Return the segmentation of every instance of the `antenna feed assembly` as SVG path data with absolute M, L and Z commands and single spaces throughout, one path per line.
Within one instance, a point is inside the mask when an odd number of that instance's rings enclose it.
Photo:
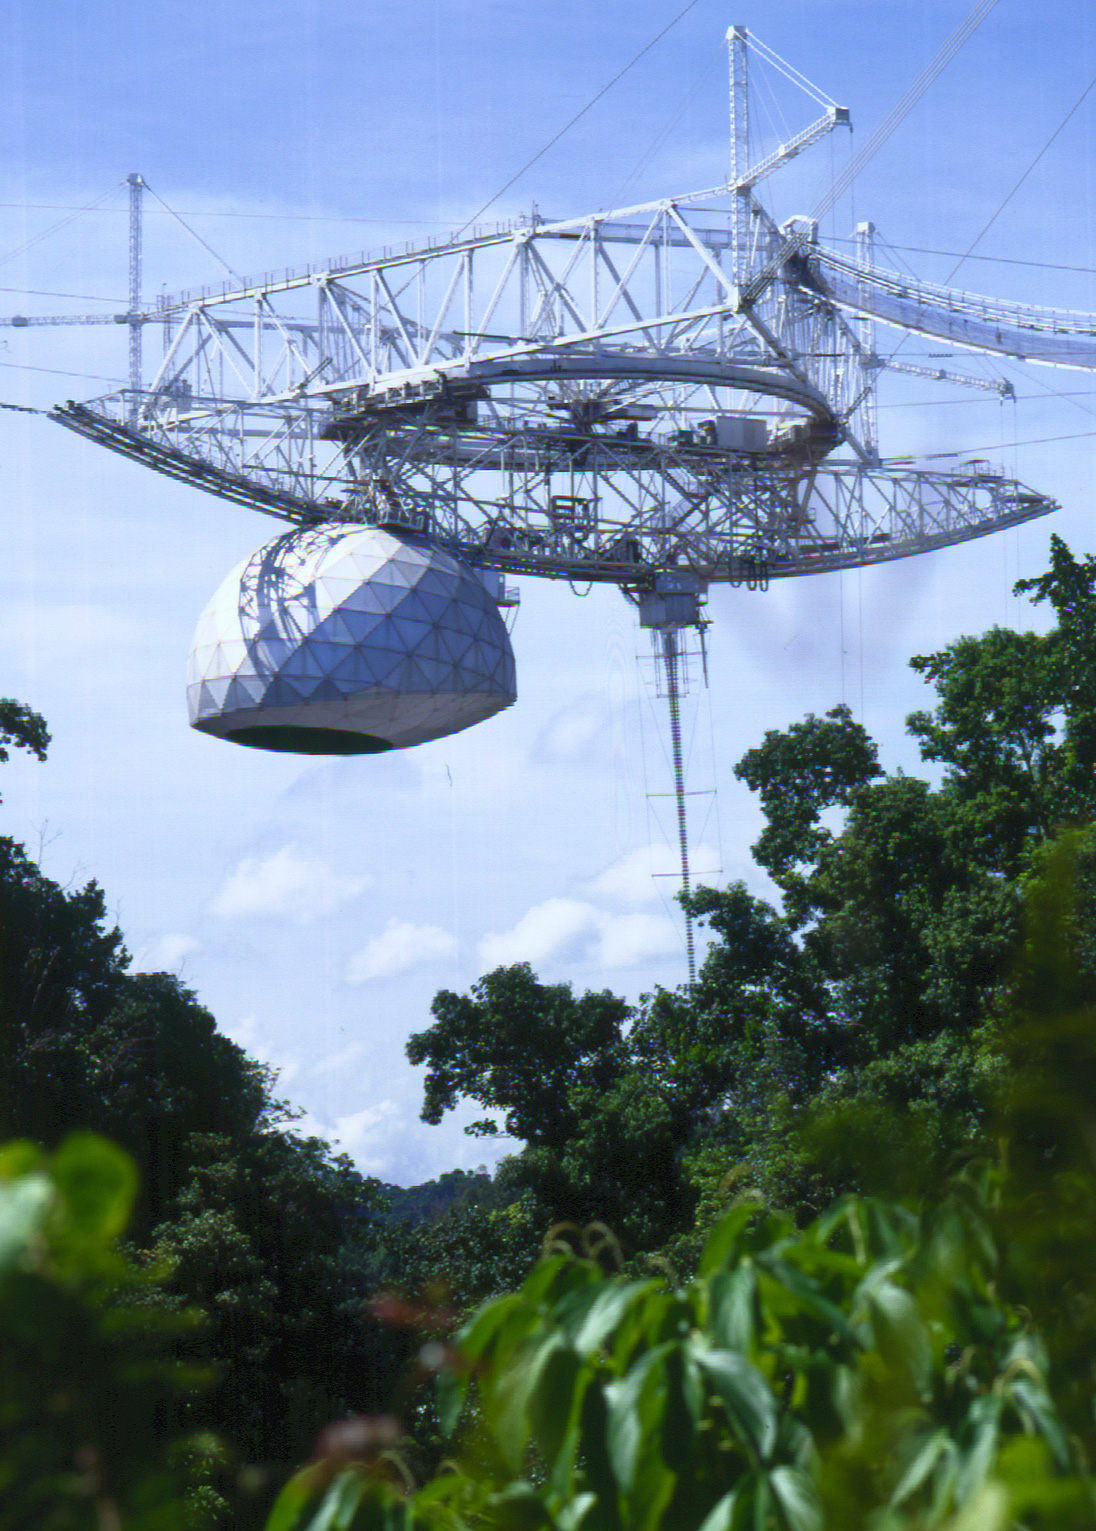
M 1096 332 L 1090 318 L 975 298 L 882 270 L 875 261 L 872 225 L 861 224 L 850 255 L 822 246 L 816 214 L 777 222 L 758 198 L 763 181 L 847 121 L 849 114 L 740 26 L 730 29 L 731 172 L 724 184 L 569 220 L 511 224 L 182 293 L 142 303 L 141 177 L 130 176 L 129 387 L 109 396 L 53 410 L 53 420 L 156 470 L 309 531 L 366 529 L 434 550 L 466 570 L 613 584 L 640 597 L 642 624 L 666 635 L 700 623 L 703 587 L 716 581 L 762 589 L 770 580 L 897 559 L 1013 526 L 1056 508 L 1053 501 L 997 473 L 927 471 L 880 459 L 874 399 L 884 368 L 1000 392 L 998 382 L 883 360 L 873 338 L 876 321 L 975 350 L 1096 369 Z M 749 60 L 781 74 L 814 103 L 814 120 L 759 159 L 749 157 Z M 197 662 L 196 683 L 208 687 L 195 725 L 231 738 L 242 729 L 213 727 L 209 685 L 231 682 L 223 643 L 219 660 Z M 328 738 L 334 676 L 326 652 L 312 697 L 318 729 L 308 748 Z M 143 375 L 142 336 L 163 329 L 163 354 L 150 380 Z M 420 633 L 394 610 L 384 634 L 404 631 L 414 665 Z M 365 671 L 371 639 L 333 607 L 324 620 L 358 633 Z M 695 577 L 694 607 L 665 580 Z M 253 639 L 241 631 L 229 645 L 238 658 Z
M 707 588 L 706 582 L 690 572 L 677 570 L 657 574 L 650 589 L 639 590 L 637 597 L 639 626 L 657 632 L 678 631 L 686 627 L 702 628 L 707 625 L 703 615 Z

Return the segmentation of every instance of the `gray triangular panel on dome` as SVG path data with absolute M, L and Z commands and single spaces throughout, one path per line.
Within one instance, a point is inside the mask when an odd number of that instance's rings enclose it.
M 200 619 L 188 665 L 188 705 L 193 722 L 209 731 L 242 738 L 251 729 L 251 744 L 324 752 L 333 730 L 349 730 L 399 748 L 465 728 L 507 705 L 513 696 L 513 658 L 503 622 L 474 573 L 418 537 L 406 541 L 377 527 L 329 525 L 284 534 L 230 575 Z

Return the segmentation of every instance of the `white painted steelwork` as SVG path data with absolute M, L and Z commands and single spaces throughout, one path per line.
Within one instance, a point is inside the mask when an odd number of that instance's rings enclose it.
M 480 567 L 650 587 L 659 570 L 684 566 L 706 581 L 732 580 L 749 559 L 777 577 L 882 561 L 992 532 L 1056 508 L 1049 498 L 987 471 L 919 472 L 882 463 L 875 435 L 875 386 L 884 367 L 1007 392 L 1006 383 L 879 358 L 872 341 L 872 320 L 937 336 L 959 346 L 1073 366 L 1096 367 L 1096 324 L 1091 318 L 996 302 L 901 278 L 876 267 L 865 229 L 852 259 L 824 248 L 809 218 L 777 226 L 757 198 L 763 180 L 849 118 L 846 110 L 809 88 L 823 115 L 754 165 L 746 157 L 748 35 L 731 28 L 732 175 L 724 185 L 572 220 L 521 222 L 161 298 L 140 319 L 163 328 L 166 354 L 148 386 L 53 412 L 63 424 L 157 470 L 303 526 L 334 520 L 416 528 Z M 727 429 L 734 415 L 764 421 L 764 439 Z

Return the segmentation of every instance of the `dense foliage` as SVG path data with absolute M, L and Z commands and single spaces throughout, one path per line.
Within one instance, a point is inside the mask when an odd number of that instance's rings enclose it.
M 56 1150 L 75 1126 L 101 1133 L 123 1147 L 136 1163 L 137 1198 L 128 1231 L 134 1256 L 165 1268 L 161 1301 L 179 1310 L 197 1307 L 206 1321 L 180 1340 L 180 1353 L 212 1370 L 214 1385 L 188 1407 L 191 1419 L 230 1438 L 243 1463 L 269 1464 L 272 1485 L 302 1457 L 327 1419 L 349 1410 L 378 1406 L 401 1371 L 406 1346 L 361 1311 L 364 1273 L 376 1250 L 362 1235 L 383 1203 L 379 1188 L 319 1141 L 290 1132 L 268 1072 L 217 1031 L 213 1018 L 178 980 L 166 974 L 131 974 L 120 932 L 107 924 L 103 894 L 95 884 L 68 892 L 43 876 L 18 845 L 4 838 L 0 842 L 0 1121 L 4 1135 Z
M 154 1277 L 116 1249 L 138 1187 L 133 1162 L 103 1138 L 74 1134 L 49 1158 L 30 1142 L 14 1142 L 0 1153 L 0 1525 L 44 1531 L 98 1531 L 115 1526 L 150 1531 L 200 1524 L 213 1443 L 180 1430 L 182 1407 L 203 1379 L 173 1356 L 176 1339 L 191 1328 L 196 1316 L 170 1313 L 157 1303 Z
M 641 1000 L 544 983 L 524 964 L 485 974 L 466 996 L 442 991 L 407 1054 L 425 1069 L 424 1119 L 435 1122 L 465 1099 L 483 1108 L 471 1132 L 518 1140 L 493 1177 L 454 1173 L 410 1192 L 378 1186 L 322 1143 L 296 1134 L 270 1074 L 224 1037 L 192 993 L 168 974 L 134 975 L 99 888 L 59 889 L 9 840 L 0 840 L 0 1134 L 22 1140 L 0 1169 L 0 1414 L 15 1444 L 0 1460 L 0 1528 L 258 1525 L 277 1486 L 319 1439 L 317 1463 L 285 1489 L 270 1529 L 466 1526 L 834 1531 L 1066 1531 L 1096 1523 L 1087 1466 L 1095 1459 L 1096 1209 L 1096 565 L 1053 540 L 1050 570 L 1021 587 L 1055 617 L 1045 635 L 995 630 L 911 662 L 935 692 L 934 706 L 907 719 L 933 779 L 883 772 L 875 745 L 844 706 L 767 734 L 736 766 L 766 814 L 754 855 L 777 892 L 772 904 L 740 885 L 694 892 L 690 909 L 713 937 L 696 985 Z M 49 733 L 30 708 L 0 701 L 0 762 L 11 745 L 44 756 Z M 93 1234 L 80 1243 L 81 1156 L 116 1183 Z M 105 1436 L 106 1408 L 143 1411 L 129 1446 Z M 222 1447 L 174 1447 L 203 1430 Z M 124 1254 L 114 1247 L 132 1200 Z
M 690 1282 L 662 1273 L 631 1277 L 604 1271 L 606 1240 L 593 1229 L 601 1249 L 550 1251 L 516 1292 L 486 1303 L 436 1358 L 448 1469 L 409 1494 L 394 1439 L 377 1420 L 357 1437 L 357 1462 L 334 1450 L 293 1480 L 281 1497 L 269 1531 L 331 1531 L 543 1528 L 560 1531 L 1084 1531 L 1095 1522 L 1096 1279 L 1092 1258 L 1096 1208 L 1096 987 L 1084 957 L 1091 938 L 1091 834 L 1068 832 L 1047 848 L 1025 891 L 1024 941 L 988 1045 L 1004 1065 L 994 1104 L 999 1151 L 953 1175 L 915 1202 L 847 1194 L 805 1227 L 747 1197 L 715 1225 Z
M 1049 573 L 1019 587 L 1051 607 L 1057 623 L 1045 636 L 998 629 L 911 662 L 936 690 L 936 706 L 907 719 L 925 760 L 941 774 L 937 784 L 880 768 L 876 746 L 844 705 L 768 735 L 740 761 L 735 771 L 758 795 L 767 821 L 753 853 L 782 896 L 779 909 L 739 885 L 695 891 L 689 907 L 714 938 L 693 990 L 657 991 L 632 1011 L 609 995 L 574 995 L 568 986 L 542 986 L 525 967 L 486 974 L 469 996 L 438 995 L 432 1027 L 410 1039 L 408 1056 L 427 1065 L 425 1118 L 434 1121 L 463 1095 L 481 1104 L 525 1145 L 499 1172 L 535 1228 L 563 1219 L 607 1221 L 632 1254 L 693 1240 L 718 1209 L 720 1184 L 729 1175 L 804 1221 L 816 1216 L 841 1192 L 923 1190 L 935 1185 L 954 1157 L 983 1143 L 988 1095 L 1004 1064 L 986 1044 L 986 1028 L 999 1015 L 1019 935 L 1024 889 L 1048 841 L 1065 825 L 1090 826 L 1096 809 L 1096 559 L 1078 560 L 1054 538 Z M 904 1132 L 881 1132 L 880 1120 L 898 1109 Z

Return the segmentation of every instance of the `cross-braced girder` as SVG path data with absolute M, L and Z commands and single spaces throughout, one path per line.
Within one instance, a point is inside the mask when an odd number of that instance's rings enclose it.
M 881 465 L 875 435 L 875 386 L 887 363 L 872 343 L 874 320 L 946 338 L 971 350 L 1028 355 L 1063 365 L 1096 366 L 1096 325 L 1088 318 L 998 304 L 899 278 L 876 268 L 867 237 L 851 259 L 823 248 L 809 218 L 777 225 L 757 197 L 759 184 L 849 116 L 811 87 L 824 115 L 755 163 L 747 154 L 748 36 L 731 31 L 732 154 L 726 185 L 561 222 L 530 221 L 159 300 L 138 318 L 164 328 L 164 360 L 146 388 L 56 411 L 58 420 L 157 469 L 292 521 L 343 519 L 420 527 L 475 561 L 547 575 L 603 579 L 640 587 L 662 567 L 685 564 L 704 580 L 731 579 L 744 559 L 762 560 L 773 577 L 873 562 L 981 534 L 1053 510 L 1053 502 L 993 474 L 896 472 Z M 958 382 L 1001 389 L 999 382 L 949 373 Z M 904 359 L 896 368 L 930 375 Z

